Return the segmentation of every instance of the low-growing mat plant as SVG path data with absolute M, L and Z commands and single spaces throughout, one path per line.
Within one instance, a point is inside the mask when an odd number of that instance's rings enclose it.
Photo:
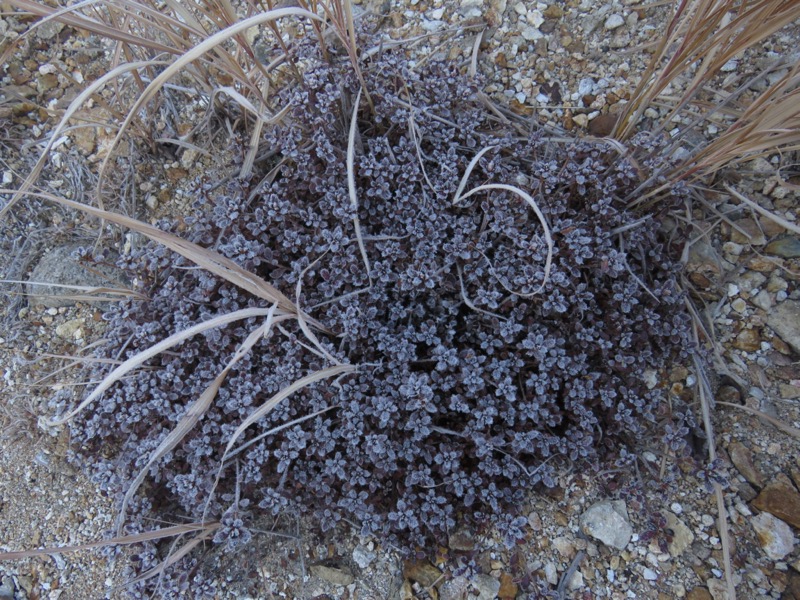
M 383 38 L 370 16 L 357 18 L 349 1 L 303 2 L 283 8 L 257 3 L 91 0 L 58 9 L 30 0 L 10 0 L 23 12 L 55 20 L 115 42 L 110 71 L 72 101 L 23 185 L 8 194 L 0 215 L 8 217 L 25 197 L 38 198 L 129 229 L 151 240 L 122 255 L 117 264 L 135 284 L 127 295 L 107 310 L 105 339 L 85 368 L 100 383 L 82 397 L 67 387 L 51 400 L 55 414 L 41 419 L 42 428 L 70 427 L 74 456 L 121 504 L 114 538 L 88 546 L 139 543 L 133 593 L 212 595 L 215 582 L 196 552 L 210 542 L 215 551 L 240 552 L 251 540 L 261 515 L 311 514 L 324 532 L 344 522 L 409 556 L 444 543 L 458 524 L 495 529 L 509 548 L 526 537 L 520 508 L 531 491 L 555 486 L 560 473 L 575 467 L 598 469 L 637 450 L 636 438 L 655 436 L 679 459 L 687 454 L 685 435 L 703 424 L 711 463 L 716 459 L 710 416 L 712 390 L 701 376 L 699 412 L 644 382 L 645 371 L 663 372 L 677 362 L 697 364 L 703 329 L 679 280 L 682 244 L 693 234 L 690 222 L 672 238 L 661 228 L 662 216 L 690 209 L 699 186 L 713 186 L 720 171 L 760 155 L 799 149 L 796 64 L 741 111 L 736 104 L 755 78 L 720 99 L 708 92 L 725 63 L 800 18 L 800 5 L 784 1 L 683 0 L 654 52 L 652 62 L 609 139 L 582 138 L 547 130 L 490 101 L 480 90 L 477 38 L 467 72 L 444 60 L 411 61 L 401 46 Z M 119 158 L 121 143 L 131 137 L 205 151 L 198 127 L 183 136 L 164 137 L 148 122 L 166 85 L 177 80 L 210 112 L 222 111 L 247 142 L 236 178 L 199 188 L 192 215 L 177 224 L 165 219 L 154 225 L 120 214 L 104 202 L 105 176 Z M 101 167 L 92 205 L 38 189 L 55 141 L 90 99 L 111 84 L 117 86 L 116 135 Z M 685 130 L 666 136 L 676 114 L 730 123 L 718 138 L 673 158 Z M 641 115 L 683 80 L 683 92 L 662 124 L 641 132 Z M 265 61 L 247 33 L 261 24 L 272 32 L 276 54 Z M 721 486 L 715 481 L 730 598 L 734 596 Z M 149 522 L 174 514 L 192 523 L 152 530 Z M 6 559 L 65 551 L 60 548 L 1 554 Z M 725 192 L 757 210 L 762 210 L 730 186 Z

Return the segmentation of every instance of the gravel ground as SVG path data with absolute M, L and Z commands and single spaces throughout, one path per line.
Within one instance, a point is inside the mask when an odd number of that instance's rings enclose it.
M 692 473 L 688 472 L 648 489 L 642 498 L 615 505 L 597 473 L 566 473 L 551 494 L 533 497 L 528 508 L 528 542 L 509 552 L 489 535 L 458 530 L 434 562 L 401 562 L 391 551 L 342 529 L 322 541 L 312 537 L 305 522 L 264 523 L 265 533 L 242 560 L 219 563 L 220 598 L 439 598 L 444 600 L 524 597 L 521 578 L 540 579 L 562 598 L 726 599 L 716 499 Z M 800 239 L 767 219 L 757 218 L 727 197 L 709 194 L 707 202 L 727 218 L 722 222 L 708 211 L 692 214 L 698 236 L 688 256 L 687 281 L 705 307 L 703 315 L 718 341 L 717 398 L 736 406 L 718 405 L 713 414 L 719 452 L 731 481 L 724 495 L 737 596 L 743 598 L 800 598 L 800 554 L 795 547 L 800 520 L 800 464 L 797 438 L 775 425 L 800 427 L 800 368 L 796 362 L 800 351 Z M 486 23 L 479 64 L 489 94 L 521 113 L 573 132 L 603 135 L 609 129 L 609 110 L 629 97 L 648 58 L 647 47 L 663 31 L 668 7 L 630 1 L 605 3 L 573 0 L 548 4 L 492 0 L 367 3 L 361 7 L 384 13 L 387 32 L 401 39 L 431 33 L 412 49 L 420 57 L 436 53 L 465 63 L 470 59 L 477 24 Z M 61 358 L 30 362 L 35 356 L 75 354 L 100 336 L 99 309 L 88 304 L 51 309 L 35 302 L 6 304 L 4 317 L 15 325 L 0 332 L 0 405 L 6 434 L 0 437 L 0 549 L 13 550 L 98 540 L 114 521 L 113 503 L 64 460 L 69 442 L 64 431 L 54 437 L 37 430 L 36 417 L 47 412 L 46 399 L 55 387 L 76 381 L 70 369 L 40 383 L 42 377 L 65 364 Z M 105 68 L 96 42 L 53 24 L 32 38 L 25 54 L 5 67 L 0 112 L 4 181 L 16 185 L 36 150 L 24 143 L 39 138 L 85 82 L 97 77 Z M 44 598 L 117 598 L 126 554 L 111 561 L 95 550 L 0 564 L 0 600 Z M 177 213 L 202 175 L 224 169 L 224 152 L 210 162 L 199 159 L 149 161 L 133 180 L 148 217 Z M 72 164 L 98 164 L 110 133 L 84 128 L 69 133 L 48 182 L 51 187 L 76 196 L 93 177 Z M 798 194 L 778 178 L 774 161 L 760 159 L 735 174 L 738 191 L 793 223 L 798 218 Z M 13 236 L 40 240 L 31 249 L 31 259 L 85 232 L 85 224 L 53 211 L 44 223 L 17 223 Z M 792 52 L 800 38 L 797 26 L 726 66 L 718 85 L 725 88 L 725 77 L 755 72 L 765 59 Z M 692 394 L 698 375 L 677 364 L 665 383 L 675 395 Z M 658 439 L 643 456 L 639 466 L 656 476 L 663 467 Z M 481 573 L 469 579 L 452 574 L 456 559 L 473 556 Z M 0 31 L 11 36 L 23 26 L 11 18 L 0 21 Z M 698 135 L 713 136 L 720 127 L 710 122 Z M 644 508 L 662 512 L 662 520 L 649 519 Z M 659 107 L 652 107 L 646 118 L 657 119 Z M 766 413 L 772 420 L 754 415 L 748 408 Z M 20 262 L 13 260 L 3 267 L 7 273 Z M 60 231 L 60 239 L 41 234 Z

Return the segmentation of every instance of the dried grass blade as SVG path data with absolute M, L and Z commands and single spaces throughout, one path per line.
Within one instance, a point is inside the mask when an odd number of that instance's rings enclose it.
M 175 138 L 156 138 L 152 141 L 156 143 L 174 145 L 197 153 L 203 156 L 209 157 L 212 156 L 211 152 L 184 140 Z
M 273 305 L 267 313 L 265 322 L 249 334 L 225 367 L 200 396 L 187 410 L 185 414 L 171 432 L 167 435 L 153 452 L 147 462 L 140 470 L 128 488 L 123 499 L 120 509 L 117 522 L 117 532 L 121 535 L 128 505 L 140 487 L 152 466 L 165 455 L 176 447 L 195 426 L 211 405 L 231 369 L 248 353 L 257 342 L 268 335 L 274 323 L 287 318 L 287 314 L 276 317 L 277 306 Z
M 0 220 L 29 188 L 30 189 L 38 178 L 47 161 L 50 151 L 60 136 L 61 132 L 65 129 L 68 122 L 82 105 L 94 94 L 98 92 L 107 82 L 127 73 L 151 66 L 162 66 L 170 63 L 160 61 L 139 61 L 118 66 L 98 79 L 83 91 L 72 101 L 59 122 L 50 135 L 48 142 L 30 173 L 19 188 L 13 192 L 12 199 L 0 211 Z
M 56 426 L 63 425 L 97 399 L 121 378 L 144 363 L 149 359 L 165 351 L 202 332 L 226 325 L 239 320 L 267 315 L 273 309 L 257 308 L 248 308 L 221 315 L 198 324 L 176 333 L 145 350 L 126 360 L 109 374 L 103 380 L 79 405 L 65 416 L 58 419 L 43 421 L 46 426 Z
M 280 425 L 260 434 L 254 438 L 238 447 L 227 455 L 226 462 L 229 461 L 242 452 L 264 438 L 277 433 L 287 428 L 304 422 L 338 407 L 337 405 L 332 405 L 309 414 Z
M 725 570 L 725 577 L 729 600 L 736 600 L 736 594 L 733 579 L 733 573 L 730 554 L 730 541 L 727 520 L 727 512 L 720 484 L 715 482 L 713 487 L 717 503 L 718 515 L 718 529 L 723 552 L 723 562 Z M 708 442 L 709 461 L 713 462 L 716 458 L 716 445 L 713 427 L 710 414 L 711 390 L 706 388 L 707 381 L 704 375 L 703 367 L 696 353 L 692 355 L 699 378 L 698 390 L 704 427 Z M 695 339 L 697 343 L 697 334 L 695 329 Z M 708 391 L 709 397 L 705 396 Z
M 762 207 L 752 200 L 743 195 L 732 187 L 726 184 L 725 189 L 731 194 L 757 212 L 776 223 L 782 227 L 797 234 L 800 234 L 800 226 L 777 215 Z
M 42 282 L 2 279 L 0 283 L 24 284 L 26 285 L 75 290 L 88 293 L 81 298 L 87 298 L 91 301 L 108 300 L 117 300 L 128 297 L 132 297 L 142 300 L 148 300 L 147 296 L 133 290 L 123 288 L 101 287 L 97 287 L 61 284 Z M 59 297 L 53 294 L 39 294 L 24 292 L 23 295 L 28 296 L 36 296 Z M 108 294 L 114 297 L 100 297 L 96 294 Z M 68 296 L 59 296 L 61 297 L 68 298 Z
M 545 287 L 549 279 L 551 269 L 554 246 L 549 225 L 535 200 L 529 194 L 517 187 L 505 184 L 486 184 L 477 187 L 462 195 L 458 196 L 458 201 L 462 200 L 482 191 L 497 190 L 507 191 L 521 197 L 533 210 L 542 226 L 545 239 L 548 249 L 545 265 L 544 279 L 538 288 L 530 294 L 524 294 L 526 298 L 540 293 Z
M 289 16 L 305 17 L 312 20 L 321 21 L 321 17 L 303 9 L 297 8 L 282 8 L 261 13 L 240 21 L 209 37 L 183 54 L 172 63 L 149 84 L 132 106 L 129 111 L 109 149 L 100 169 L 99 181 L 98 186 L 100 186 L 114 150 L 122 139 L 133 120 L 169 79 L 175 76 L 183 69 L 193 62 L 199 60 L 207 53 L 215 49 L 223 43 L 253 27 Z
M 185 556 L 201 543 L 208 539 L 211 535 L 218 528 L 218 524 L 214 527 L 203 530 L 192 539 L 185 544 L 176 552 L 170 552 L 169 556 L 156 566 L 152 568 L 136 578 L 128 582 L 128 586 L 138 583 L 151 579 L 162 574 L 165 570 Z
M 462 193 L 466 186 L 470 175 L 481 158 L 488 152 L 497 146 L 490 146 L 483 149 L 475 155 L 468 165 L 454 195 L 453 204 L 457 204 L 462 197 Z
M 246 97 L 232 87 L 221 87 L 214 90 L 212 94 L 211 102 L 213 103 L 217 95 L 224 94 L 228 96 L 241 106 L 269 125 L 279 122 L 287 115 L 291 107 L 287 106 L 271 117 L 257 109 Z
M 177 15 L 190 27 L 199 32 L 205 32 L 205 29 L 200 21 L 195 16 L 193 12 L 187 9 L 182 2 L 174 0 L 165 0 L 165 5 L 167 6 Z
M 110 539 L 62 547 L 50 547 L 33 550 L 13 552 L 6 552 L 0 553 L 0 560 L 16 560 L 38 556 L 58 554 L 118 545 L 127 545 L 171 537 L 199 531 L 209 530 L 213 531 L 219 525 L 215 522 L 197 523 L 180 525 L 134 534 L 115 537 Z
M 218 484 L 232 448 L 247 428 L 262 418 L 283 400 L 298 391 L 317 382 L 328 378 L 357 371 L 356 365 L 344 364 L 339 364 L 316 371 L 294 382 L 274 395 L 246 418 L 231 436 L 221 458 L 219 467 L 211 493 L 207 499 L 203 515 L 204 520 L 214 492 Z
M 477 67 L 478 57 L 480 46 L 482 42 L 485 30 L 481 30 L 477 35 L 474 41 L 471 55 L 471 59 L 469 68 L 468 72 L 468 76 L 473 79 L 476 77 L 477 71 Z
M 435 193 L 435 189 L 428 176 L 425 169 L 420 141 L 417 132 L 417 127 L 412 113 L 409 117 L 409 132 L 416 151 L 417 156 L 421 172 L 425 181 L 431 189 Z
M 697 94 L 727 62 L 800 18 L 800 3 L 783 0 L 754 0 L 750 2 L 737 2 L 733 0 L 681 0 L 662 40 L 632 97 L 632 101 L 626 106 L 615 130 L 614 137 L 625 139 L 631 135 L 640 116 L 669 85 L 689 72 L 697 64 L 695 76 L 662 123 L 662 127 L 666 126 L 674 116 L 696 98 Z
M 348 189 L 351 207 L 354 213 L 353 220 L 357 241 L 371 286 L 371 266 L 366 251 L 361 230 L 360 221 L 358 215 L 358 200 L 355 179 L 354 167 L 355 153 L 355 139 L 357 131 L 357 120 L 358 110 L 363 88 L 359 90 L 354 103 L 349 130 L 346 162 L 347 172 Z
M 294 314 L 298 312 L 292 301 L 276 288 L 256 275 L 247 271 L 231 260 L 205 248 L 130 217 L 107 211 L 45 193 L 25 192 L 28 194 L 55 202 L 62 205 L 79 210 L 105 220 L 131 229 L 167 247 L 201 267 L 260 298 L 276 304 L 285 311 Z M 15 193 L 17 190 L 0 189 L 0 193 Z M 312 321 L 316 327 L 317 322 Z M 324 326 L 318 325 L 324 330 Z
M 265 121 L 261 118 L 256 116 L 256 122 L 253 128 L 248 149 L 239 174 L 239 179 L 245 179 L 250 177 L 254 163 L 259 147 L 259 142 Z
M 315 334 L 308 326 L 306 319 L 306 315 L 300 310 L 297 315 L 297 320 L 301 330 L 314 347 L 319 351 L 319 355 L 323 357 L 330 362 L 334 364 L 341 364 L 341 362 L 332 355 L 324 348 Z M 295 301 L 299 308 L 303 279 L 307 271 L 313 267 L 325 254 L 324 254 L 308 265 L 301 273 L 296 284 Z
M 145 47 L 158 52 L 169 54 L 175 54 L 180 51 L 172 47 L 166 46 L 150 39 L 140 36 L 136 36 L 100 22 L 92 20 L 81 15 L 74 14 L 75 10 L 97 3 L 97 1 L 91 0 L 59 10 L 40 3 L 29 0 L 10 0 L 11 5 L 25 11 L 45 18 L 41 21 L 36 23 L 33 27 L 38 27 L 47 20 L 56 20 L 68 26 L 88 31 L 104 38 L 111 39 L 136 46 Z M 4 53 L 3 58 L 7 58 Z
M 742 410 L 768 422 L 780 430 L 796 439 L 800 440 L 800 429 L 794 427 L 764 412 L 748 406 L 721 401 L 717 401 L 716 404 Z
M 341 364 L 321 369 L 294 382 L 273 396 L 247 417 L 231 436 L 223 454 L 222 462 L 224 462 L 228 454 L 238 439 L 246 429 L 269 413 L 279 402 L 300 390 L 319 381 L 332 377 L 357 371 L 357 366 L 349 364 Z

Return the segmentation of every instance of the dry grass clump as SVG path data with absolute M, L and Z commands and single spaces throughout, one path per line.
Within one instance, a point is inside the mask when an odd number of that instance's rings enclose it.
M 371 26 L 357 23 L 348 0 L 306 3 L 286 8 L 226 2 L 85 1 L 60 10 L 29 0 L 11 0 L 22 11 L 77 27 L 116 43 L 110 71 L 73 100 L 27 179 L 0 211 L 2 218 L 27 194 L 136 231 L 153 242 L 119 261 L 137 278 L 139 290 L 110 311 L 107 352 L 123 361 L 112 369 L 96 368 L 103 381 L 83 399 L 58 396 L 59 416 L 41 423 L 46 428 L 70 424 L 84 462 L 92 462 L 103 446 L 117 452 L 113 460 L 96 460 L 95 476 L 121 497 L 116 543 L 147 542 L 166 536 L 192 536 L 164 554 L 152 543 L 142 550 L 137 582 L 157 576 L 162 593 L 179 593 L 187 580 L 169 575 L 167 567 L 190 564 L 192 550 L 208 539 L 227 551 L 246 545 L 257 513 L 312 512 L 324 528 L 346 520 L 406 551 L 443 542 L 458 520 L 493 523 L 511 545 L 523 536 L 516 508 L 532 485 L 551 486 L 559 469 L 613 460 L 644 431 L 656 431 L 676 454 L 685 449 L 678 432 L 695 425 L 691 411 L 676 404 L 668 415 L 659 392 L 647 390 L 641 375 L 687 357 L 691 331 L 676 281 L 678 251 L 659 233 L 657 218 L 691 196 L 689 185 L 754 156 L 799 149 L 798 65 L 791 65 L 743 111 L 736 104 L 754 81 L 736 82 L 735 91 L 708 102 L 721 66 L 800 17 L 800 6 L 790 1 L 685 0 L 681 2 L 632 100 L 622 111 L 611 145 L 575 141 L 569 152 L 545 130 L 521 135 L 522 125 L 487 109 L 475 82 L 442 62 L 413 67 L 401 52 L 385 50 Z M 184 236 L 105 209 L 102 183 L 123 141 L 154 111 L 164 87 L 180 78 L 195 100 L 223 109 L 247 127 L 250 141 L 236 187 L 219 198 L 201 197 Z M 94 207 L 40 192 L 35 186 L 55 141 L 88 100 L 103 88 L 128 81 L 130 102 L 119 109 L 115 140 L 101 167 Z M 722 114 L 731 121 L 720 136 L 673 161 L 682 134 L 661 138 L 677 115 L 694 115 L 697 122 Z M 682 81 L 685 89 L 656 131 L 636 134 L 642 113 Z M 144 532 L 148 517 L 167 510 L 181 513 L 196 524 Z M 266 59 L 247 33 L 261 24 L 272 30 L 275 53 Z M 715 459 L 707 389 L 701 385 L 701 414 Z M 255 159 L 266 144 L 276 160 L 266 173 Z M 167 142 L 195 148 L 195 130 Z M 201 577 L 193 583 L 213 594 L 213 585 Z M 719 527 L 728 556 L 724 517 Z M 138 136 L 155 135 L 140 125 Z

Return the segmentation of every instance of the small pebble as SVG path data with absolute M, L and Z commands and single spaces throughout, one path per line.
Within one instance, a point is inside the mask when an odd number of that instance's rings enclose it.
M 796 258 L 800 257 L 800 239 L 793 237 L 785 237 L 776 240 L 768 244 L 764 249 L 765 253 L 778 256 L 785 258 Z
M 723 65 L 720 70 L 723 72 L 732 72 L 738 70 L 738 60 L 732 59 Z
M 745 313 L 747 308 L 747 303 L 741 298 L 737 298 L 731 303 L 731 307 L 737 312 L 741 314 Z
M 376 558 L 376 554 L 370 551 L 362 545 L 359 545 L 353 550 L 352 557 L 355 563 L 362 569 L 367 568 Z
M 624 18 L 620 15 L 616 14 L 611 14 L 606 20 L 604 24 L 604 28 L 609 31 L 617 29 L 622 26 L 625 22 Z

